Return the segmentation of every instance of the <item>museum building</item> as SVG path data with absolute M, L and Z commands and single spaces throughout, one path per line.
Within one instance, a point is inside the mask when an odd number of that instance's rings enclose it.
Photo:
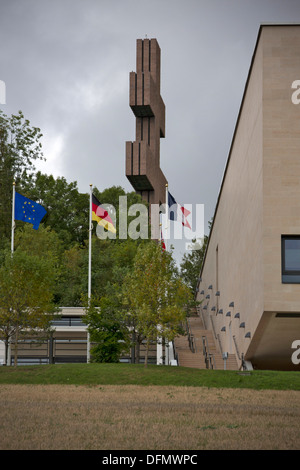
M 217 348 L 224 352 L 235 355 L 239 365 L 243 362 L 248 368 L 285 370 L 294 369 L 299 370 L 300 366 L 292 361 L 293 343 L 300 339 L 300 102 L 297 90 L 300 86 L 300 25 L 261 25 L 259 31 L 224 173 L 196 293 L 196 299 L 201 302 L 198 311 L 206 327 L 212 330 Z

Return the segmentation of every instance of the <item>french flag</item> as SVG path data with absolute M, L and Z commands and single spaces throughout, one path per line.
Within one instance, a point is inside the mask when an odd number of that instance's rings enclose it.
M 191 229 L 191 227 L 187 219 L 187 218 L 190 213 L 190 211 L 184 208 L 184 206 L 179 205 L 171 194 L 172 193 L 168 192 L 168 197 L 169 215 L 169 219 L 175 221 L 182 219 L 182 225 L 187 227 Z M 172 210 L 169 209 L 171 208 Z

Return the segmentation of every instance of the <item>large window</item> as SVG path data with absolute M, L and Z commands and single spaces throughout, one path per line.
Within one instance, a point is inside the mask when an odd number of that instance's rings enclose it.
M 300 235 L 296 236 L 282 236 L 282 283 L 300 283 Z

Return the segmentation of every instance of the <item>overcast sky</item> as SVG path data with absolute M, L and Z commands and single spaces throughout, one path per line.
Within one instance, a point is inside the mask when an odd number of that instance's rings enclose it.
M 90 182 L 101 190 L 114 185 L 120 185 L 127 191 L 133 190 L 125 175 L 125 142 L 135 140 L 135 118 L 129 106 L 129 73 L 136 70 L 136 38 L 156 38 L 161 48 L 161 94 L 166 107 L 166 136 L 161 141 L 161 167 L 169 183 L 169 190 L 180 204 L 205 204 L 205 227 L 213 215 L 258 32 L 261 23 L 300 23 L 300 0 L 46 0 L 0 0 L 0 42 L 1 46 L 0 79 L 6 83 L 6 102 L 0 108 L 8 115 L 22 110 L 33 126 L 40 127 L 43 134 L 44 155 L 48 160 L 38 168 L 44 173 L 65 177 L 68 182 L 77 181 L 80 192 L 89 192 Z M 183 255 L 184 245 L 176 245 L 176 257 Z

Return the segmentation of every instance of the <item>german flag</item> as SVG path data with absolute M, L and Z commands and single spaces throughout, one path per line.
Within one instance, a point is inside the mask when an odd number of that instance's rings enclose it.
M 107 230 L 111 232 L 116 233 L 116 230 L 110 217 L 108 213 L 101 205 L 101 204 L 96 197 L 92 193 L 92 220 L 96 220 L 98 224 L 102 226 Z

